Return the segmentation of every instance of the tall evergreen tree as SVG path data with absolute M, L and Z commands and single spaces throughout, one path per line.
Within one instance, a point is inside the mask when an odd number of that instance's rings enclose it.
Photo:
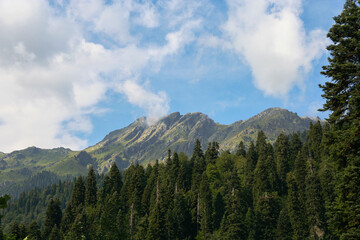
M 57 226 L 58 225 L 54 225 L 54 227 L 52 229 L 51 233 L 49 235 L 48 240 L 61 240 L 62 238 L 61 232 L 59 230 Z M 77 240 L 80 238 L 73 238 L 71 239 Z
M 75 211 L 80 211 L 82 210 L 77 210 L 78 207 L 83 206 L 85 197 L 85 185 L 82 176 L 79 176 L 76 181 L 74 185 L 74 189 L 72 195 L 71 201 L 72 207 Z
M 256 205 L 255 211 L 257 222 L 257 236 L 259 239 L 276 240 L 276 234 L 277 220 L 279 215 L 280 209 L 280 203 L 277 195 L 270 193 L 264 193 L 259 199 Z
M 27 239 L 30 240 L 39 240 L 43 239 L 41 237 L 41 233 L 40 228 L 37 222 L 36 221 L 32 221 L 29 226 L 28 229 L 28 234 Z
M 46 212 L 44 224 L 43 237 L 45 239 L 48 237 L 52 230 L 55 225 L 60 226 L 61 221 L 62 217 L 62 212 L 60 208 L 60 203 L 58 199 L 51 199 Z
M 305 205 L 301 197 L 299 196 L 300 192 L 299 187 L 293 172 L 290 172 L 287 177 L 288 195 L 287 199 L 289 212 L 290 221 L 293 229 L 293 235 L 292 239 L 296 240 L 300 240 L 307 239 L 308 235 L 308 226 Z
M 293 133 L 291 136 L 290 145 L 290 159 L 289 164 L 291 171 L 294 167 L 294 163 L 296 158 L 297 158 L 298 154 L 302 147 L 302 143 L 298 134 L 297 133 Z
M 244 156 L 246 156 L 246 152 L 244 143 L 245 142 L 241 141 L 240 142 L 237 149 L 236 154 L 238 156 L 246 157 Z
M 287 190 L 286 182 L 286 178 L 287 174 L 290 170 L 289 161 L 290 163 L 290 148 L 288 138 L 285 134 L 281 133 L 278 137 L 275 144 L 275 150 L 274 155 L 277 168 L 277 172 L 280 182 L 279 190 L 279 194 L 282 195 L 286 194 Z
M 360 233 L 359 229 L 360 223 L 360 214 L 353 215 L 360 212 L 360 201 L 354 199 L 360 199 L 360 193 L 359 174 L 355 174 L 355 170 L 359 172 L 360 160 L 360 84 L 359 74 L 360 54 L 360 37 L 359 33 L 360 29 L 360 2 L 357 0 L 346 0 L 343 10 L 340 15 L 334 17 L 335 24 L 331 27 L 327 36 L 333 43 L 326 48 L 330 51 L 329 65 L 323 67 L 323 74 L 330 78 L 330 82 L 320 85 L 324 93 L 322 96 L 327 100 L 322 109 L 324 111 L 330 110 L 330 114 L 328 120 L 331 126 L 329 134 L 332 143 L 329 148 L 331 157 L 337 166 L 337 183 L 335 189 L 336 198 L 331 213 L 331 224 L 335 232 L 340 239 L 360 239 Z
M 213 224 L 213 216 L 212 199 L 212 195 L 209 186 L 207 175 L 205 173 L 202 175 L 202 179 L 200 185 L 199 194 L 200 222 L 200 226 L 201 230 L 204 235 L 208 234 L 212 232 Z
M 311 157 L 316 160 L 317 163 L 322 160 L 321 159 L 322 147 L 321 141 L 322 143 L 322 138 L 323 134 L 322 131 L 322 127 L 320 121 L 318 121 L 318 122 L 314 124 L 310 123 L 310 127 L 308 135 L 308 140 L 309 152 Z
M 200 185 L 202 173 L 205 171 L 206 165 L 205 159 L 201 146 L 200 142 L 197 138 L 195 145 L 191 159 L 192 166 L 192 189 L 195 191 L 197 191 Z
M 109 172 L 110 184 L 109 188 L 111 193 L 116 192 L 120 193 L 121 189 L 123 184 L 121 175 L 119 170 L 116 164 L 117 163 L 113 163 L 111 167 Z
M 280 212 L 277 222 L 276 235 L 276 239 L 279 240 L 292 240 L 293 230 L 291 225 L 287 207 L 284 207 Z
M 360 56 L 359 48 L 360 42 L 360 37 L 358 33 L 360 28 L 360 11 L 360 4 L 358 0 L 346 0 L 342 13 L 334 18 L 335 24 L 331 27 L 327 36 L 333 43 L 326 48 L 330 51 L 329 65 L 323 67 L 323 74 L 332 80 L 320 86 L 325 94 L 321 95 L 326 99 L 326 102 L 321 110 L 325 111 L 329 110 L 330 114 L 328 120 L 332 127 L 333 134 L 336 141 L 332 150 L 333 158 L 337 161 L 340 168 L 343 168 L 354 161 L 354 157 L 359 156 L 360 148 L 360 88 L 359 72 Z
M 253 142 L 251 140 L 250 145 L 248 151 L 246 155 L 246 160 L 244 169 L 245 185 L 251 187 L 251 186 L 253 183 L 254 172 L 257 162 L 258 158 L 255 146 Z
M 10 238 L 14 238 L 16 240 L 20 239 L 20 235 L 21 235 L 18 222 L 16 221 L 14 221 L 11 226 L 10 229 L 9 234 Z
M 211 163 L 214 164 L 215 164 L 217 157 L 218 159 L 219 153 L 219 143 L 215 142 L 211 142 L 210 144 L 209 142 L 207 149 L 205 153 L 205 159 L 207 164 Z
M 326 228 L 325 223 L 326 223 L 325 216 L 325 210 L 324 203 L 322 195 L 322 191 L 319 177 L 318 176 L 314 161 L 311 157 L 308 161 L 306 180 L 306 207 L 308 219 L 310 235 L 309 234 L 310 239 L 316 240 L 317 239 L 323 239 L 326 232 Z
M 86 183 L 85 198 L 85 206 L 93 206 L 96 204 L 97 200 L 97 194 L 96 177 L 95 172 L 93 168 L 93 166 L 91 166 L 91 167 L 89 170 L 88 175 L 86 179 Z

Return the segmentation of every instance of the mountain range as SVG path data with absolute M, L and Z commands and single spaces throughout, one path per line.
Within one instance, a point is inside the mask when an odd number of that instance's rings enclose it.
M 172 113 L 152 125 L 148 125 L 145 117 L 141 117 L 126 127 L 109 133 L 102 141 L 81 151 L 74 151 L 65 148 L 43 149 L 32 147 L 7 154 L 0 153 L 0 193 L 2 193 L 14 184 L 40 178 L 36 176 L 43 174 L 61 177 L 81 175 L 85 175 L 90 165 L 94 166 L 100 174 L 107 171 L 114 161 L 119 168 L 123 169 L 135 162 L 142 164 L 147 164 L 157 159 L 162 161 L 167 155 L 169 149 L 191 155 L 196 139 L 199 139 L 204 149 L 206 149 L 207 144 L 214 141 L 218 142 L 221 150 L 227 150 L 234 151 L 241 140 L 247 146 L 250 142 L 255 140 L 258 132 L 262 129 L 270 142 L 274 142 L 277 136 L 282 132 L 287 134 L 309 130 L 310 123 L 319 120 L 306 117 L 300 117 L 295 113 L 279 108 L 270 108 L 244 121 L 240 120 L 229 125 L 216 123 L 206 115 L 199 112 L 182 115 L 178 112 Z

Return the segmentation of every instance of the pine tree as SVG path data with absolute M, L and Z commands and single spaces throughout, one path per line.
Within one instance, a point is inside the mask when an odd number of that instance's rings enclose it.
M 214 204 L 214 229 L 218 229 L 220 227 L 221 221 L 225 212 L 225 203 L 222 194 L 219 192 L 217 192 L 216 197 L 215 195 L 213 206 Z
M 359 189 L 360 183 L 360 167 L 356 166 L 347 166 L 338 177 L 337 182 L 335 189 L 336 198 L 331 207 L 331 216 L 330 223 L 334 233 L 342 240 L 352 240 L 359 239 L 360 235 L 360 213 L 360 193 Z
M 70 231 L 72 224 L 75 219 L 75 213 L 72 207 L 72 205 L 70 201 L 66 206 L 63 217 L 62 218 L 60 226 L 60 230 L 62 233 L 64 235 Z
M 236 155 L 239 156 L 245 157 L 246 155 L 245 145 L 244 145 L 243 141 L 241 141 L 238 146 L 238 148 L 236 152 Z
M 43 238 L 45 239 L 48 237 L 52 230 L 55 225 L 60 226 L 61 221 L 62 217 L 62 212 L 60 208 L 60 203 L 58 199 L 51 199 L 47 209 L 45 218 L 44 225 Z
M 41 233 L 40 228 L 37 222 L 36 221 L 32 221 L 29 226 L 28 229 L 28 238 L 26 239 L 31 240 L 39 240 L 43 239 L 41 237 Z
M 116 192 L 120 193 L 123 184 L 121 175 L 119 170 L 116 164 L 117 163 L 113 163 L 113 164 L 110 169 L 109 174 L 108 173 L 110 180 L 110 192 L 112 193 L 116 191 Z
M 100 221 L 99 222 L 100 234 L 102 238 L 108 240 L 113 239 L 117 237 L 119 233 L 117 223 L 117 217 L 120 207 L 120 202 L 119 195 L 116 191 L 112 195 L 108 195 L 103 205 L 103 209 L 101 213 Z
M 62 239 L 61 233 L 60 232 L 57 226 L 58 225 L 54 225 L 49 235 L 48 240 L 58 240 Z M 71 239 L 78 240 L 78 239 L 81 240 L 78 238 L 73 238 Z
M 82 176 L 79 176 L 76 181 L 74 185 L 73 193 L 72 194 L 71 203 L 72 207 L 75 212 L 80 212 L 81 210 L 82 205 L 83 207 L 85 196 L 85 187 L 84 182 Z
M 19 225 L 17 221 L 16 221 L 12 223 L 9 233 L 10 237 L 14 238 L 15 240 L 20 239 L 20 232 Z
M 25 223 L 21 223 L 19 226 L 19 233 L 20 239 L 24 239 L 27 235 L 27 230 L 25 225 L 23 224 Z
M 340 239 L 360 239 L 360 233 L 359 229 L 360 223 L 360 204 L 359 200 L 360 195 L 359 174 L 354 172 L 359 171 L 360 161 L 360 87 L 359 73 L 360 55 L 359 49 L 360 45 L 360 2 L 357 0 L 346 0 L 343 10 L 340 15 L 334 17 L 335 24 L 331 27 L 327 36 L 333 43 L 326 48 L 330 51 L 329 65 L 323 67 L 323 74 L 330 78 L 330 82 L 320 85 L 324 93 L 322 96 L 327 100 L 322 109 L 324 111 L 330 110 L 330 114 L 328 120 L 331 126 L 328 136 L 331 138 L 330 153 L 330 158 L 336 163 L 337 169 L 335 192 L 336 197 L 332 207 L 330 222 L 333 230 Z
M 280 209 L 280 205 L 278 197 L 276 194 L 269 193 L 265 193 L 264 195 L 260 197 L 256 205 L 255 211 L 257 222 L 257 236 L 259 239 L 276 240 L 276 234 L 277 220 L 279 215 Z
M 360 4 L 358 0 L 346 0 L 342 13 L 334 18 L 335 24 L 331 27 L 327 36 L 333 43 L 326 48 L 330 51 L 329 65 L 323 67 L 323 74 L 332 80 L 320 86 L 325 94 L 321 95 L 326 99 L 326 102 L 321 110 L 325 111 L 329 110 L 331 112 L 328 120 L 332 126 L 332 130 L 336 141 L 332 149 L 332 156 L 337 162 L 339 167 L 343 168 L 354 161 L 354 157 L 359 156 L 360 150 L 360 87 L 359 72 L 360 54 L 359 50 L 360 44 L 360 35 L 358 34 L 360 27 L 360 11 Z
M 254 172 L 257 162 L 258 158 L 254 143 L 251 140 L 250 145 L 248 151 L 246 155 L 246 160 L 244 169 L 245 185 L 249 187 L 253 184 L 253 176 Z
M 321 194 L 322 192 L 320 181 L 317 172 L 314 162 L 311 157 L 308 161 L 307 173 L 306 178 L 306 207 L 308 219 L 310 235 L 310 239 L 323 239 L 326 232 L 325 219 L 325 211 L 323 198 Z
M 317 165 L 321 160 L 322 146 L 321 141 L 322 143 L 322 138 L 323 134 L 322 131 L 322 127 L 320 121 L 318 121 L 318 122 L 314 124 L 310 123 L 310 127 L 308 135 L 308 143 L 310 156 L 316 161 Z
M 308 235 L 308 226 L 306 213 L 305 206 L 303 199 L 299 196 L 300 192 L 299 187 L 293 172 L 290 172 L 287 177 L 288 193 L 287 201 L 290 220 L 293 230 L 293 235 L 292 239 L 296 240 L 300 240 L 307 239 Z
M 252 208 L 249 207 L 245 217 L 245 224 L 247 231 L 247 240 L 255 240 L 256 238 L 256 231 L 257 227 L 256 224 L 256 220 L 254 212 L 252 209 Z
M 262 156 L 266 156 L 268 154 L 267 150 L 268 151 L 266 139 L 266 137 L 265 133 L 261 130 L 258 134 L 257 136 L 256 145 L 256 150 L 259 156 L 264 155 Z
M 200 141 L 197 138 L 191 159 L 192 167 L 193 165 L 192 172 L 192 189 L 195 191 L 197 191 L 199 187 L 201 181 L 201 177 L 206 168 L 205 158 L 201 147 Z
M 284 207 L 280 212 L 278 220 L 277 219 L 276 238 L 278 240 L 292 240 L 293 230 L 291 225 L 287 207 Z
M 286 135 L 282 133 L 278 136 L 278 137 L 275 144 L 275 151 L 274 155 L 277 168 L 277 173 L 280 181 L 279 192 L 280 195 L 285 195 L 287 192 L 286 182 L 286 178 L 287 174 L 290 170 L 289 161 L 290 163 L 290 148 L 288 139 Z
M 205 159 L 207 164 L 211 163 L 214 164 L 215 164 L 217 157 L 218 159 L 219 153 L 219 143 L 215 142 L 211 142 L 210 144 L 209 142 L 207 149 L 205 153 Z
M 300 139 L 298 134 L 297 133 L 293 133 L 295 134 L 292 134 L 290 142 L 290 159 L 289 164 L 291 171 L 294 167 L 294 164 L 295 160 L 297 157 L 302 147 L 302 143 Z
M 91 166 L 91 167 L 89 170 L 88 175 L 86 179 L 86 183 L 85 198 L 85 206 L 93 206 L 96 204 L 97 200 L 97 194 L 96 177 L 95 172 L 93 168 L 93 166 Z
M 202 174 L 202 179 L 200 184 L 199 193 L 199 197 L 200 217 L 200 226 L 201 230 L 204 235 L 211 233 L 213 228 L 213 216 L 212 199 L 212 195 L 210 190 L 206 173 Z
M 237 239 L 241 240 L 242 239 L 246 240 L 247 231 L 246 230 L 246 226 L 244 221 L 243 208 L 239 195 L 239 190 L 234 188 L 233 188 L 232 192 L 230 196 L 229 203 L 220 228 L 222 239 Z

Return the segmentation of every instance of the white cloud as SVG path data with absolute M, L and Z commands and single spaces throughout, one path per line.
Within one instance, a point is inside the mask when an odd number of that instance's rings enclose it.
M 159 118 L 159 117 L 163 116 L 168 112 L 170 108 L 168 103 L 169 101 L 168 97 L 165 92 L 161 91 L 157 93 L 150 92 L 152 91 L 147 90 L 142 86 L 134 81 L 128 80 L 122 84 L 118 87 L 118 91 L 126 95 L 129 102 L 146 110 L 147 114 L 147 123 L 150 125 L 156 122 Z
M 303 87 L 303 76 L 311 69 L 312 61 L 320 57 L 324 51 L 327 44 L 326 35 L 324 31 L 318 30 L 311 31 L 308 35 L 305 31 L 303 23 L 300 18 L 301 10 L 301 0 L 228 0 L 228 20 L 223 26 L 223 32 L 227 41 L 229 41 L 233 48 L 250 67 L 252 71 L 255 86 L 267 95 L 278 97 L 286 97 L 288 93 L 294 86 Z M 217 44 L 217 39 L 214 39 L 213 44 Z
M 109 5 L 100 0 L 86 0 L 56 1 L 58 8 L 51 7 L 46 0 L 1 0 L 0 5 L 0 131 L 0 150 L 8 152 L 33 145 L 45 148 L 61 146 L 79 149 L 87 146 L 87 140 L 79 137 L 79 133 L 84 134 L 90 133 L 93 127 L 90 116 L 104 111 L 97 106 L 115 86 L 121 86 L 116 90 L 125 95 L 129 102 L 144 109 L 148 116 L 150 123 L 165 115 L 169 109 L 169 100 L 166 93 L 160 91 L 155 93 L 151 91 L 149 86 L 140 83 L 142 70 L 149 65 L 161 66 L 161 62 L 168 56 L 176 54 L 194 39 L 193 32 L 201 25 L 199 20 L 188 19 L 166 34 L 165 44 L 162 46 L 138 47 L 139 36 L 132 36 L 130 29 L 132 25 L 139 25 L 150 28 L 158 27 L 159 23 L 157 8 L 149 1 L 115 1 Z M 91 34 L 98 34 L 99 39 L 92 41 Z M 108 41 L 116 43 L 107 46 Z

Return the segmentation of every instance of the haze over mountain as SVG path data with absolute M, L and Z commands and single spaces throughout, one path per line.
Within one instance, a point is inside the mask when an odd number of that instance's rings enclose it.
M 282 132 L 288 134 L 294 132 L 301 132 L 307 130 L 311 122 L 317 121 L 307 117 L 300 117 L 295 113 L 279 108 L 270 108 L 244 121 L 240 120 L 230 125 L 216 123 L 205 114 L 198 112 L 182 115 L 177 111 L 161 119 L 153 125 L 148 125 L 145 117 L 139 118 L 127 127 L 111 132 L 100 142 L 80 152 L 64 148 L 42 149 L 31 147 L 0 156 L 0 183 L 2 187 L 7 187 L 14 182 L 24 181 L 45 170 L 61 177 L 86 174 L 90 165 L 94 165 L 98 172 L 106 172 L 114 161 L 122 170 L 135 162 L 146 164 L 157 159 L 162 160 L 167 156 L 168 149 L 190 155 L 195 144 L 195 140 L 199 139 L 204 150 L 209 142 L 217 141 L 220 145 L 220 150 L 235 150 L 240 141 L 244 141 L 245 145 L 254 140 L 259 131 L 263 130 L 271 142 L 275 140 L 276 136 Z

